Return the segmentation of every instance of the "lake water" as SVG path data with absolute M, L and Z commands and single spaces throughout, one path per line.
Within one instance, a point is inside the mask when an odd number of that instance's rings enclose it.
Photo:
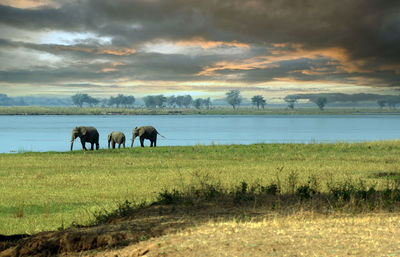
M 68 116 L 59 115 L 55 116 L 0 116 L 0 136 L 1 140 L 0 153 L 31 151 L 68 151 L 70 147 L 71 131 L 75 126 L 93 126 L 97 128 L 100 134 L 100 148 L 107 148 L 107 135 L 112 131 L 123 131 L 127 137 L 127 145 L 130 145 L 132 129 L 136 126 L 152 125 L 167 138 L 158 137 L 157 146 L 185 145 L 236 144 L 269 143 L 312 143 L 345 141 L 350 142 L 396 139 L 400 138 L 400 116 L 380 116 L 376 115 L 352 116 L 294 115 L 273 115 L 269 116 L 247 115 L 242 116 L 228 115 L 218 116 L 214 115 L 204 116 L 197 115 L 167 116 L 156 115 L 114 116 Z M 81 145 L 79 139 L 74 142 L 74 150 L 81 150 Z M 140 146 L 139 140 L 135 139 L 134 146 Z M 145 141 L 145 146 L 149 146 L 149 141 Z

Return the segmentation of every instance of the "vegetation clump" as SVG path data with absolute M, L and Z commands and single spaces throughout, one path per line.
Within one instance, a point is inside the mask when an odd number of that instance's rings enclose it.
M 284 214 L 287 210 L 291 213 L 301 209 L 316 212 L 341 212 L 362 213 L 381 210 L 392 211 L 398 208 L 400 201 L 400 190 L 397 184 L 387 184 L 387 187 L 382 190 L 378 190 L 373 186 L 366 187 L 363 181 L 356 183 L 346 182 L 333 185 L 328 183 L 329 192 L 320 192 L 316 186 L 318 182 L 314 177 L 310 177 L 307 183 L 295 186 L 293 194 L 289 191 L 282 193 L 279 185 L 274 182 L 267 185 L 253 184 L 251 185 L 243 180 L 240 184 L 229 189 L 224 189 L 220 187 L 218 182 L 214 185 L 208 184 L 199 188 L 192 187 L 185 189 L 180 189 L 174 188 L 170 190 L 166 189 L 159 193 L 156 201 L 150 204 L 144 203 L 136 205 L 127 200 L 121 204 L 113 211 L 109 212 L 105 210 L 94 214 L 95 220 L 94 224 L 98 224 L 109 222 L 114 219 L 132 215 L 135 210 L 157 206 L 184 206 L 180 208 L 195 208 L 200 206 L 211 205 L 215 208 L 226 207 L 252 206 L 255 208 L 262 208 L 265 212 L 272 211 L 277 211 Z

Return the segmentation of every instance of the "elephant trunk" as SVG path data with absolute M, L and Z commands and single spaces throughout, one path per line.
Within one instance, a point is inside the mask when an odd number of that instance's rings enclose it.
M 72 136 L 71 143 L 70 151 L 74 150 L 73 149 L 73 144 L 76 137 Z
M 131 143 L 131 147 L 133 147 L 134 142 L 135 138 L 136 137 L 133 137 Z

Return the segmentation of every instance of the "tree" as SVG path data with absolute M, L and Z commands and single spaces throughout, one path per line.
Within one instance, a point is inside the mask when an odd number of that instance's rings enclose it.
M 176 96 L 174 95 L 172 95 L 168 97 L 167 100 L 167 104 L 171 107 L 175 107 L 176 103 Z
M 324 108 L 327 103 L 327 98 L 325 97 L 321 97 L 321 96 L 317 98 L 314 101 L 314 103 L 318 106 L 321 111 L 323 111 Z
M 122 94 L 118 94 L 116 98 L 115 99 L 115 103 L 118 109 L 120 106 L 120 105 L 124 104 L 124 99 L 125 99 L 123 95 Z
M 76 94 L 71 97 L 74 104 L 75 105 L 80 106 L 78 107 L 82 107 L 85 102 L 88 103 L 89 98 L 88 94 L 84 94 L 78 93 Z
M 400 102 L 400 97 L 398 96 L 392 96 L 388 98 L 387 97 L 386 102 L 387 106 L 389 106 L 389 108 L 394 109 L 396 108 L 396 104 L 397 106 Z
M 156 95 L 154 96 L 150 95 L 143 98 L 143 99 L 145 103 L 145 106 L 149 108 L 162 108 L 164 107 L 164 103 L 166 103 L 167 99 L 164 95 Z
M 97 99 L 93 97 L 89 96 L 86 98 L 86 101 L 89 105 L 91 107 L 96 106 L 100 101 Z
M 144 97 L 143 100 L 145 102 L 145 106 L 148 108 L 155 108 L 156 106 L 156 102 L 154 96 L 149 96 L 151 95 Z
M 210 97 L 209 97 L 205 99 L 204 98 L 203 103 L 206 108 L 206 109 L 210 109 L 211 103 Z
M 263 110 L 264 110 L 266 104 L 266 100 L 264 99 L 263 98 L 260 102 L 261 105 Z
M 203 99 L 199 98 L 198 98 L 193 101 L 193 105 L 196 109 L 200 109 L 202 104 L 203 104 Z
M 125 99 L 125 103 L 126 107 L 129 106 L 133 106 L 136 100 L 134 96 L 130 95 L 132 96 L 126 96 Z
M 260 107 L 260 104 L 264 110 L 265 103 L 266 105 L 266 100 L 260 95 L 256 95 L 251 98 L 251 100 L 253 104 L 253 105 L 257 106 L 258 111 Z
M 240 90 L 230 90 L 230 91 L 226 93 L 226 101 L 232 106 L 235 111 L 236 107 L 236 106 L 240 105 L 240 104 L 242 101 L 242 97 L 240 95 Z
M 164 107 L 164 103 L 166 103 L 167 99 L 164 95 L 160 94 L 162 95 L 158 95 L 154 96 L 154 99 L 156 107 L 159 106 L 157 107 L 162 108 Z
M 107 106 L 105 105 L 109 105 L 108 102 L 109 104 L 109 100 L 105 98 L 100 100 L 101 107 L 103 107 L 103 108 Z
M 90 96 L 88 94 L 84 94 L 78 93 L 71 97 L 74 104 L 75 105 L 80 106 L 78 107 L 83 107 L 83 104 L 86 103 L 91 107 L 96 106 L 98 103 L 99 105 L 100 100 Z
M 285 97 L 284 100 L 287 104 L 288 102 L 288 107 L 293 110 L 294 108 L 295 103 L 297 102 L 298 98 L 292 95 L 289 95 Z
M 0 105 L 8 106 L 13 105 L 14 105 L 14 103 L 13 99 L 9 97 L 5 94 L 0 94 Z
M 116 98 L 112 96 L 111 96 L 107 102 L 108 107 L 109 106 L 114 106 L 112 105 L 116 104 Z
M 182 104 L 186 107 L 184 108 L 188 108 L 193 102 L 192 96 L 190 95 L 185 95 L 183 98 Z
M 175 100 L 175 104 L 176 103 L 178 107 L 182 107 L 183 105 L 184 100 L 184 96 L 177 96 Z
M 117 105 L 115 106 L 118 108 L 119 108 L 123 101 L 123 95 L 120 94 L 116 97 L 111 96 L 108 101 L 108 105 L 111 106 Z
M 386 100 L 377 100 L 377 104 L 378 104 L 380 108 L 382 108 L 386 106 L 387 102 Z
M 133 106 L 136 100 L 134 96 L 125 96 L 122 94 L 118 94 L 117 97 L 113 97 L 111 96 L 108 101 L 108 105 L 111 106 L 116 105 L 117 109 L 118 108 L 121 106 L 125 108 L 128 108 L 128 106 Z

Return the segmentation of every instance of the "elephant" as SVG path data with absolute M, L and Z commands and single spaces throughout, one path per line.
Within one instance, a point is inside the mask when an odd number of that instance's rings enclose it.
M 78 137 L 80 138 L 82 144 L 82 148 L 87 151 L 85 144 L 86 142 L 91 143 L 91 150 L 93 150 L 94 146 L 95 143 L 96 145 L 96 150 L 100 149 L 99 148 L 99 134 L 96 128 L 92 127 L 89 127 L 82 126 L 78 127 L 75 127 L 72 131 L 71 147 L 70 149 L 72 152 L 74 140 Z
M 123 132 L 119 131 L 114 131 L 108 135 L 108 148 L 110 148 L 110 141 L 112 145 L 113 150 L 114 148 L 115 150 L 115 145 L 118 144 L 118 148 L 120 148 L 121 144 L 123 144 L 123 148 L 125 148 L 125 140 L 126 138 Z
M 158 131 L 152 126 L 143 126 L 139 127 L 135 127 L 135 128 L 132 133 L 132 140 L 131 147 L 133 147 L 133 144 L 136 137 L 139 136 L 140 140 L 141 147 L 144 147 L 144 139 L 146 139 L 150 140 L 150 147 L 156 147 L 157 135 L 159 135 L 163 137 L 165 137 L 158 133 Z

